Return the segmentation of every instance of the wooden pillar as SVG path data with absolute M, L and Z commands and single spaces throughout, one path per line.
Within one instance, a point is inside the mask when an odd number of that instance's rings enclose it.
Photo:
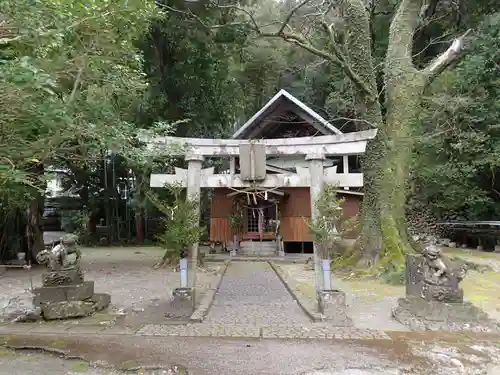
M 349 172 L 349 162 L 348 155 L 344 155 L 343 158 L 343 174 L 346 174 L 346 176 Z M 344 187 L 344 190 L 349 190 L 349 187 Z
M 201 174 L 202 164 L 204 159 L 202 155 L 192 154 L 187 154 L 185 159 L 188 163 L 187 184 L 187 199 L 188 199 L 197 203 L 197 213 L 198 219 L 200 214 L 200 204 L 201 182 Z M 196 277 L 197 263 L 199 243 L 193 243 L 191 249 L 189 256 L 188 271 L 188 287 L 194 289 L 196 286 Z M 199 225 L 198 221 L 196 225 Z
M 232 156 L 230 158 L 230 175 L 233 176 L 236 174 L 236 157 Z
M 310 180 L 310 190 L 311 212 L 311 220 L 314 222 L 318 216 L 318 211 L 316 207 L 316 203 L 320 197 L 323 191 L 324 179 L 324 164 L 325 157 L 323 153 L 316 153 L 314 154 L 308 154 L 305 159 L 309 162 Z M 322 265 L 320 257 L 319 258 L 316 245 L 313 241 L 313 256 L 315 267 L 315 275 L 316 289 L 318 293 L 322 290 L 323 284 L 323 280 Z

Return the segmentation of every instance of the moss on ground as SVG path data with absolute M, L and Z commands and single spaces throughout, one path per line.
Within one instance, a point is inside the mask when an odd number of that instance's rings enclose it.
M 65 349 L 66 347 L 66 343 L 65 341 L 61 339 L 62 340 L 58 340 L 51 342 L 49 346 L 52 348 L 57 349 Z
M 491 265 L 491 260 L 498 260 L 500 265 L 500 255 L 475 251 L 470 251 L 458 249 L 446 249 L 446 255 L 461 258 L 470 263 L 479 265 L 471 269 L 465 279 L 462 281 L 461 286 L 464 290 L 465 298 L 488 313 L 493 318 L 500 319 L 500 273 L 490 270 L 484 268 L 485 264 L 484 259 L 488 259 Z M 397 285 L 388 284 L 384 278 L 375 278 L 365 273 L 345 272 L 341 270 L 335 270 L 334 275 L 351 290 L 348 291 L 367 301 L 376 301 L 388 297 L 403 297 L 405 294 L 405 284 Z M 315 299 L 315 294 L 314 275 L 313 271 L 308 271 L 308 277 L 300 276 L 301 272 L 296 272 L 297 266 L 280 265 L 280 267 L 287 277 L 295 279 L 294 289 L 305 297 Z
M 462 257 L 484 259 L 491 259 L 500 261 L 500 253 L 480 251 L 468 249 L 448 248 L 443 249 L 443 253 L 450 256 L 450 255 Z
M 10 359 L 15 358 L 15 353 L 13 351 L 9 350 L 0 350 L 0 359 Z
M 88 372 L 89 368 L 90 367 L 88 363 L 83 361 L 78 361 L 80 362 L 74 363 L 71 367 L 71 371 L 75 372 L 76 373 L 83 373 Z

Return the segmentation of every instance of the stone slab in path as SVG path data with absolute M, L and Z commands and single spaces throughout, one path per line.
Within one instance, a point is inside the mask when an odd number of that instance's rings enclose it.
M 304 312 L 285 287 L 272 268 L 267 262 L 231 262 L 227 269 L 205 321 L 213 325 L 216 324 L 234 326 L 252 325 L 257 327 L 293 324 L 310 323 L 310 319 Z

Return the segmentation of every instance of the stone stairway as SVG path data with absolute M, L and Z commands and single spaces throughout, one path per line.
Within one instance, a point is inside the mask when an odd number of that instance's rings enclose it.
M 240 250 L 238 251 L 238 255 L 245 256 L 277 256 L 277 245 L 276 241 L 244 241 L 240 243 Z

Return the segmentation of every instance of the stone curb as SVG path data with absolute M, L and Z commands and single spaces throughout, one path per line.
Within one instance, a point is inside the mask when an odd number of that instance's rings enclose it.
M 194 324 L 190 329 L 184 326 L 173 329 L 167 325 L 146 325 L 136 332 L 123 330 L 107 330 L 93 331 L 93 329 L 78 331 L 54 329 L 36 330 L 22 329 L 22 327 L 9 327 L 0 331 L 0 346 L 16 335 L 33 337 L 56 336 L 64 337 L 93 336 L 107 336 L 111 337 L 122 336 L 164 337 L 168 336 L 201 338 L 208 337 L 243 339 L 303 339 L 326 340 L 330 339 L 343 340 L 374 340 L 405 341 L 409 340 L 426 341 L 435 341 L 437 333 L 443 334 L 440 337 L 442 342 L 455 342 L 459 339 L 465 339 L 475 342 L 498 342 L 500 338 L 499 334 L 478 334 L 470 332 L 413 332 L 389 331 L 379 331 L 371 329 L 359 329 L 348 327 L 330 327 L 325 334 L 316 334 L 314 326 L 300 327 L 301 334 L 296 335 L 292 331 L 298 327 L 249 327 L 237 329 L 224 329 L 218 326 L 211 327 L 211 329 L 196 332 L 198 324 Z
M 235 339 L 300 339 L 329 340 L 333 339 L 340 340 L 377 340 L 392 341 L 392 338 L 384 332 L 371 329 L 360 329 L 349 327 L 341 327 L 327 326 L 314 323 L 308 325 L 276 326 L 271 327 L 263 326 L 239 326 L 235 327 L 216 325 L 203 325 L 193 324 L 185 326 L 151 325 L 147 325 L 137 332 L 136 336 L 150 337 L 196 337 L 203 338 L 211 337 Z
M 322 314 L 316 312 L 313 304 L 307 299 L 303 297 L 298 293 L 296 293 L 293 289 L 294 284 L 291 280 L 287 280 L 285 275 L 281 268 L 277 265 L 272 262 L 268 262 L 268 263 L 274 271 L 287 290 L 302 309 L 309 318 L 314 322 L 321 322 L 324 320 Z
M 218 257 L 211 255 L 206 255 L 205 262 L 212 262 L 216 263 L 229 261 L 230 262 L 269 262 L 285 264 L 302 264 L 305 260 L 292 259 L 288 259 L 284 258 L 282 259 L 269 257 L 253 256 L 250 255 L 246 256 L 236 256 Z
M 215 288 L 208 289 L 206 293 L 201 300 L 199 305 L 192 314 L 189 319 L 190 323 L 191 322 L 201 323 L 204 319 L 206 315 L 211 307 L 221 283 L 224 276 L 231 261 L 225 261 L 223 268 L 217 279 L 215 284 L 216 284 Z

